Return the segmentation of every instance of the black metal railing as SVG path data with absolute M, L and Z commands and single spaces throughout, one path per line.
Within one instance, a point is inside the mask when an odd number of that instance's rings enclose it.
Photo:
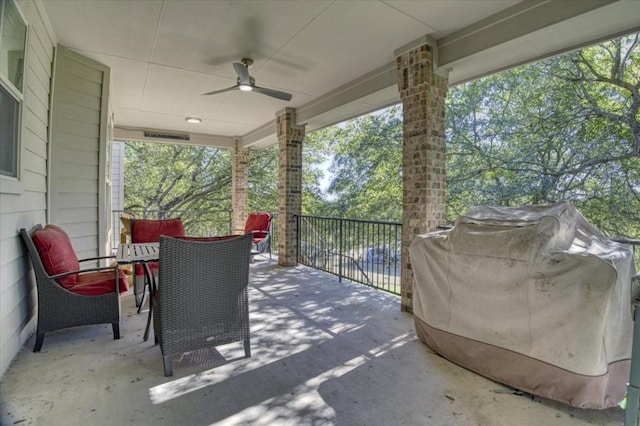
M 297 217 L 297 262 L 336 275 L 342 280 L 343 278 L 370 286 L 384 291 L 399 295 L 401 291 L 401 257 L 402 223 L 358 220 L 302 215 Z

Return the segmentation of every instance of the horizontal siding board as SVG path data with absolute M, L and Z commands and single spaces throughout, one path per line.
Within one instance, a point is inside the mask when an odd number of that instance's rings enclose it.
M 99 156 L 97 151 L 86 150 L 82 150 L 70 148 L 65 148 L 60 150 L 59 154 L 60 158 L 64 158 L 66 162 L 70 160 L 77 164 L 82 165 L 93 165 L 97 166 L 99 162 Z
M 30 192 L 27 191 L 20 195 L 0 193 L 0 226 L 7 224 L 12 229 L 19 229 L 26 226 L 31 226 L 39 220 L 43 220 L 46 207 L 46 197 L 44 193 Z M 13 233 L 5 234 L 3 227 L 1 235 L 9 235 L 13 237 Z M 14 217 L 9 215 L 15 214 Z
M 33 74 L 30 70 L 27 76 L 30 80 L 30 83 L 27 89 L 38 102 L 48 108 L 49 106 L 49 91 L 48 86 L 50 83 L 49 76 L 45 77 L 44 81 L 42 81 Z
M 29 82 L 28 87 L 32 90 L 38 93 L 46 92 L 48 97 L 51 76 L 50 73 L 50 69 L 45 69 L 39 66 L 34 66 L 30 62 L 25 72 L 25 75 Z
M 61 136 L 67 135 L 72 136 L 77 136 L 89 138 L 92 138 L 97 141 L 99 129 L 99 125 L 95 124 L 89 124 L 85 123 L 65 117 L 59 117 L 57 121 L 53 123 L 54 130 L 56 127 L 60 129 L 59 134 Z
M 30 229 L 35 223 L 41 223 L 45 220 L 44 211 L 22 211 L 18 212 L 1 213 L 0 217 L 0 234 L 4 237 L 13 238 L 17 237 L 17 232 L 22 228 Z
M 25 172 L 21 180 L 23 183 L 25 191 L 36 192 L 46 192 L 47 188 L 47 183 L 46 176 L 29 172 Z
M 23 114 L 23 123 L 24 127 L 28 128 L 31 132 L 37 135 L 40 139 L 47 140 L 48 130 L 46 125 L 40 118 L 35 116 L 31 111 L 25 109 L 25 114 Z
M 66 102 L 62 102 L 57 105 L 58 113 L 67 118 L 76 121 L 80 121 L 86 124 L 93 124 L 99 127 L 100 121 L 100 111 L 86 108 Z
M 67 55 L 67 59 L 68 59 L 66 63 L 65 72 L 71 74 L 80 81 L 85 81 L 100 85 L 101 86 L 104 78 L 103 71 L 86 65 L 86 63 L 79 61 L 74 58 L 74 54 L 70 54 L 72 55 Z
M 57 139 L 56 150 L 60 149 L 62 150 L 71 149 L 86 152 L 92 152 L 96 153 L 98 150 L 98 146 L 99 142 L 98 137 L 90 137 L 71 134 L 63 131 L 60 131 Z
M 60 210 L 64 212 L 64 219 L 65 223 L 71 223 L 82 222 L 94 219 L 98 214 L 97 208 L 83 207 L 85 208 L 77 207 L 72 208 L 65 208 Z
M 64 88 L 60 91 L 55 94 L 56 102 L 65 102 L 95 110 L 100 110 L 100 100 L 101 98 L 93 94 L 88 94 L 84 92 L 62 87 Z M 53 112 L 57 114 L 57 110 Z
M 96 179 L 87 181 L 80 181 L 76 179 L 70 178 L 58 178 L 54 181 L 56 185 L 60 185 L 64 190 L 59 190 L 54 193 L 54 197 L 57 196 L 64 196 L 65 193 L 76 193 L 93 194 L 97 194 L 97 176 Z
M 91 81 L 79 79 L 75 76 L 69 73 L 63 71 L 60 76 L 60 80 L 58 80 L 56 84 L 58 84 L 72 95 L 77 94 L 83 94 L 90 97 L 100 98 L 102 93 L 102 85 Z M 71 99 L 70 97 L 65 100 Z
M 32 34 L 30 34 L 30 41 L 29 45 L 35 55 L 30 55 L 29 66 L 33 71 L 35 76 L 39 78 L 43 81 L 48 80 L 51 73 L 51 59 L 40 41 L 38 34 Z M 54 50 L 50 48 L 52 52 Z
M 41 176 L 46 176 L 46 158 L 36 155 L 32 152 L 28 150 L 23 150 L 23 157 L 22 155 L 23 166 L 26 172 L 29 172 Z
M 67 179 L 74 180 L 87 180 L 94 183 L 97 182 L 96 175 L 98 173 L 98 169 L 97 165 L 75 163 L 72 159 L 65 159 L 65 161 L 61 161 L 57 164 L 60 169 L 58 176 L 59 179 L 64 179 L 68 183 Z
M 97 209 L 98 203 L 97 196 L 87 196 L 87 194 L 77 193 L 64 193 L 65 205 L 66 208 L 82 208 L 89 207 Z
M 18 282 L 22 278 L 16 274 L 17 263 L 22 261 L 24 257 L 24 249 L 21 242 L 18 245 L 18 238 L 12 238 L 10 239 L 0 240 L 0 251 L 7 254 L 0 257 L 0 266 L 5 276 L 10 277 Z M 3 283 L 1 289 L 6 290 L 11 284 L 7 283 Z
M 46 161 L 47 155 L 47 145 L 46 140 L 44 140 L 39 137 L 29 129 L 24 129 L 27 130 L 23 132 L 22 144 L 23 148 L 28 150 L 33 153 L 45 159 Z M 46 169 L 42 171 L 46 173 Z
M 67 233 L 72 241 L 76 240 L 80 240 L 84 238 L 88 238 L 89 239 L 94 238 L 97 234 L 97 225 L 95 221 L 90 218 L 83 221 L 79 221 L 71 222 L 67 221 L 63 217 L 58 223 Z M 97 238 L 95 241 L 97 242 Z
M 48 111 L 48 105 L 42 103 L 35 93 L 30 89 L 25 92 L 24 105 L 25 109 L 32 113 L 46 128 L 48 125 L 47 121 Z
M 3 348 L 7 345 L 16 344 L 20 350 L 19 340 L 19 336 L 15 336 L 15 334 L 19 334 L 19 330 L 22 330 L 27 324 L 31 318 L 32 304 L 25 298 L 16 305 L 9 311 L 4 314 L 0 320 L 0 344 Z

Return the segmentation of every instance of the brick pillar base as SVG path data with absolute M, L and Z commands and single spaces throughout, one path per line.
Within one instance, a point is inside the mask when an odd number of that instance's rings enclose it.
M 242 233 L 248 216 L 248 163 L 250 154 L 250 150 L 246 148 L 240 148 L 239 143 L 236 141 L 232 157 L 232 229 L 233 233 Z
M 408 247 L 416 235 L 435 230 L 437 226 L 444 223 L 445 219 L 445 104 L 448 82 L 447 78 L 437 75 L 433 72 L 432 53 L 428 45 L 422 45 L 398 57 L 397 64 L 398 85 L 403 107 L 403 220 L 401 311 L 413 312 L 413 273 L 408 251 Z
M 297 262 L 296 255 L 297 247 L 296 234 L 297 236 L 296 215 L 301 214 L 302 194 L 302 143 L 305 136 L 304 126 L 295 126 L 295 110 L 287 108 L 277 114 L 276 120 L 279 149 L 279 199 L 278 224 L 278 254 L 279 264 L 283 266 L 295 266 Z

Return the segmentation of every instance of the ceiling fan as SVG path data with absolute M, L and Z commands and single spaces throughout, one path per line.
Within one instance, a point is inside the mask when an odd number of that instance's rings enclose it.
M 212 95 L 234 90 L 248 91 L 252 91 L 282 100 L 289 101 L 291 100 L 292 96 L 291 94 L 273 89 L 266 88 L 255 85 L 255 79 L 249 75 L 248 69 L 253 65 L 253 60 L 248 58 L 243 58 L 240 63 L 233 63 L 234 68 L 238 76 L 236 85 L 228 88 L 205 93 L 201 95 Z

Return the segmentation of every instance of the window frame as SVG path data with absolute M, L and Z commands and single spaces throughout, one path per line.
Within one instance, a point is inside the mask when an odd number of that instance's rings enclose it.
M 15 0 L 4 0 L 1 5 L 0 12 L 0 42 L 2 37 L 2 26 L 5 9 L 9 3 L 11 3 L 25 27 L 24 54 L 24 59 L 22 65 L 22 90 L 19 90 L 11 81 L 8 76 L 0 72 L 0 84 L 5 91 L 17 102 L 17 112 L 18 114 L 15 147 L 15 176 L 0 174 L 0 193 L 15 194 L 20 194 L 24 192 L 24 185 L 22 179 L 23 175 L 22 152 L 23 119 L 24 115 L 24 93 L 27 87 L 26 73 L 27 69 L 29 37 L 30 32 L 28 23 L 22 11 Z

